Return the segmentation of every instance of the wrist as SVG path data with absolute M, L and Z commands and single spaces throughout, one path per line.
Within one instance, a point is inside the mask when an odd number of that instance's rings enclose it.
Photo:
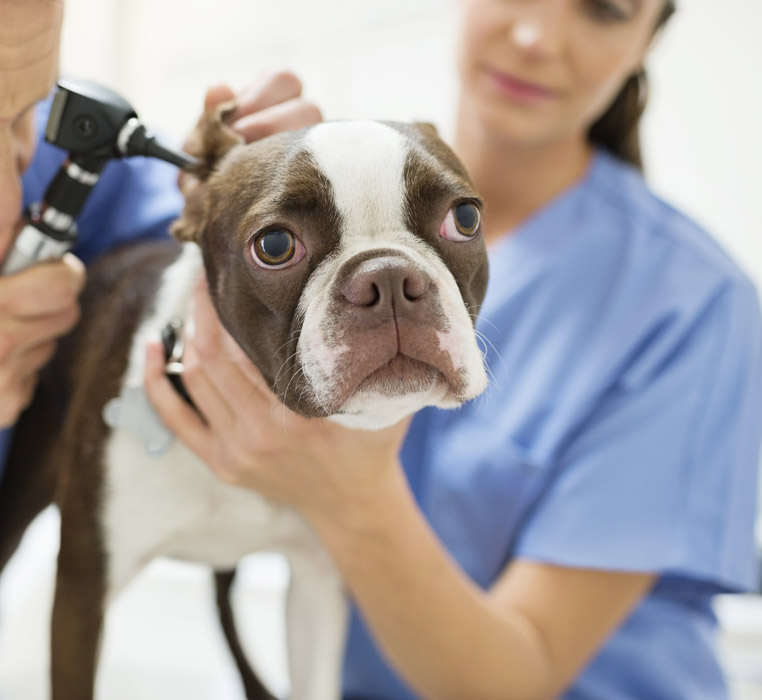
M 344 497 L 339 499 L 329 508 L 313 508 L 305 507 L 303 513 L 329 550 L 339 553 L 348 553 L 359 548 L 365 549 L 370 542 L 385 538 L 391 530 L 397 514 L 406 503 L 414 501 L 401 466 L 396 459 L 394 464 L 378 470 L 368 477 L 362 488 L 351 489 Z

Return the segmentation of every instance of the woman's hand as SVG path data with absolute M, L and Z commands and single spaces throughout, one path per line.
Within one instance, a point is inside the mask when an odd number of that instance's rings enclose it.
M 221 84 L 210 87 L 206 93 L 204 103 L 204 114 L 227 102 L 235 101 L 235 109 L 226 118 L 226 123 L 248 143 L 282 132 L 299 129 L 322 121 L 322 114 L 317 106 L 302 96 L 302 85 L 296 74 L 284 70 L 264 75 L 237 95 L 229 85 Z M 180 188 L 186 196 L 197 183 L 196 179 L 182 171 L 179 177 Z M 195 138 L 198 130 L 194 130 L 184 144 L 184 149 L 192 155 L 199 156 L 200 147 Z
M 205 110 L 211 109 L 225 101 L 236 99 L 236 108 L 228 119 L 230 127 L 244 138 L 245 142 L 249 143 L 274 134 L 297 129 L 322 121 L 322 116 L 318 106 L 302 97 L 303 86 L 297 76 L 289 71 L 280 71 L 265 75 L 245 89 L 237 96 L 228 85 L 218 85 L 208 89 L 205 100 Z
M 407 420 L 386 430 L 366 431 L 349 429 L 324 419 L 307 419 L 287 410 L 270 391 L 261 375 L 221 325 L 209 297 L 206 283 L 202 280 L 195 289 L 192 314 L 195 326 L 194 336 L 186 339 L 183 381 L 199 412 L 195 411 L 180 398 L 165 377 L 163 352 L 158 343 L 150 346 L 147 359 L 146 386 L 150 398 L 168 428 L 207 464 L 221 480 L 235 485 L 254 489 L 273 500 L 296 508 L 309 518 L 335 519 L 345 524 L 361 513 L 364 504 L 377 495 L 380 486 L 398 467 L 397 455 L 407 427 Z

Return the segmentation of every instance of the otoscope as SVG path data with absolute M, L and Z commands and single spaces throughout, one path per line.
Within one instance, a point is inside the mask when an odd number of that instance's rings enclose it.
M 114 91 L 89 81 L 63 79 L 58 81 L 58 89 L 53 99 L 45 133 L 46 141 L 67 151 L 69 155 L 46 191 L 42 202 L 32 204 L 24 211 L 24 226 L 0 268 L 1 274 L 10 274 L 42 261 L 59 259 L 76 243 L 77 227 L 75 221 L 107 162 L 112 159 L 139 155 L 157 158 L 184 169 L 192 167 L 196 162 L 191 156 L 164 146 L 145 127 L 128 101 Z

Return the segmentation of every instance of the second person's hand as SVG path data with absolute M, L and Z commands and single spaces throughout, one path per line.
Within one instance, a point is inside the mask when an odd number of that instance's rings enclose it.
M 85 282 L 85 269 L 83 263 L 68 252 L 61 261 L 42 263 L 17 273 L 0 277 L 0 429 L 13 425 L 32 399 L 40 369 L 47 364 L 55 352 L 57 339 L 69 332 L 76 324 L 80 315 L 78 296 Z

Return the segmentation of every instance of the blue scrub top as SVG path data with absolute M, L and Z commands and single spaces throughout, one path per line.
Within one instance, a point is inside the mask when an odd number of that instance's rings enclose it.
M 139 239 L 167 236 L 169 224 L 181 211 L 183 200 L 176 185 L 178 171 L 175 167 L 156 160 L 137 157 L 109 162 L 78 219 L 78 242 L 72 252 L 87 264 L 100 253 L 121 243 Z M 40 201 L 66 156 L 64 152 L 42 140 L 52 99 L 36 105 L 38 144 L 33 161 L 22 181 L 24 206 Z M 0 478 L 2 473 L 10 440 L 11 430 L 0 431 Z
M 606 644 L 563 697 L 567 700 L 720 700 L 728 695 L 714 649 L 716 622 L 710 603 L 714 593 L 754 589 L 757 571 L 753 533 L 762 424 L 762 328 L 756 290 L 707 233 L 650 193 L 637 170 L 599 151 L 583 179 L 491 250 L 490 284 L 476 328 L 482 333 L 492 380 L 486 395 L 455 411 L 427 409 L 415 417 L 401 457 L 419 505 L 446 548 L 474 581 L 488 589 L 513 557 L 565 566 L 660 573 L 659 583 Z M 406 700 L 416 697 L 386 666 L 355 609 L 352 615 L 344 675 L 345 697 L 369 700 Z

